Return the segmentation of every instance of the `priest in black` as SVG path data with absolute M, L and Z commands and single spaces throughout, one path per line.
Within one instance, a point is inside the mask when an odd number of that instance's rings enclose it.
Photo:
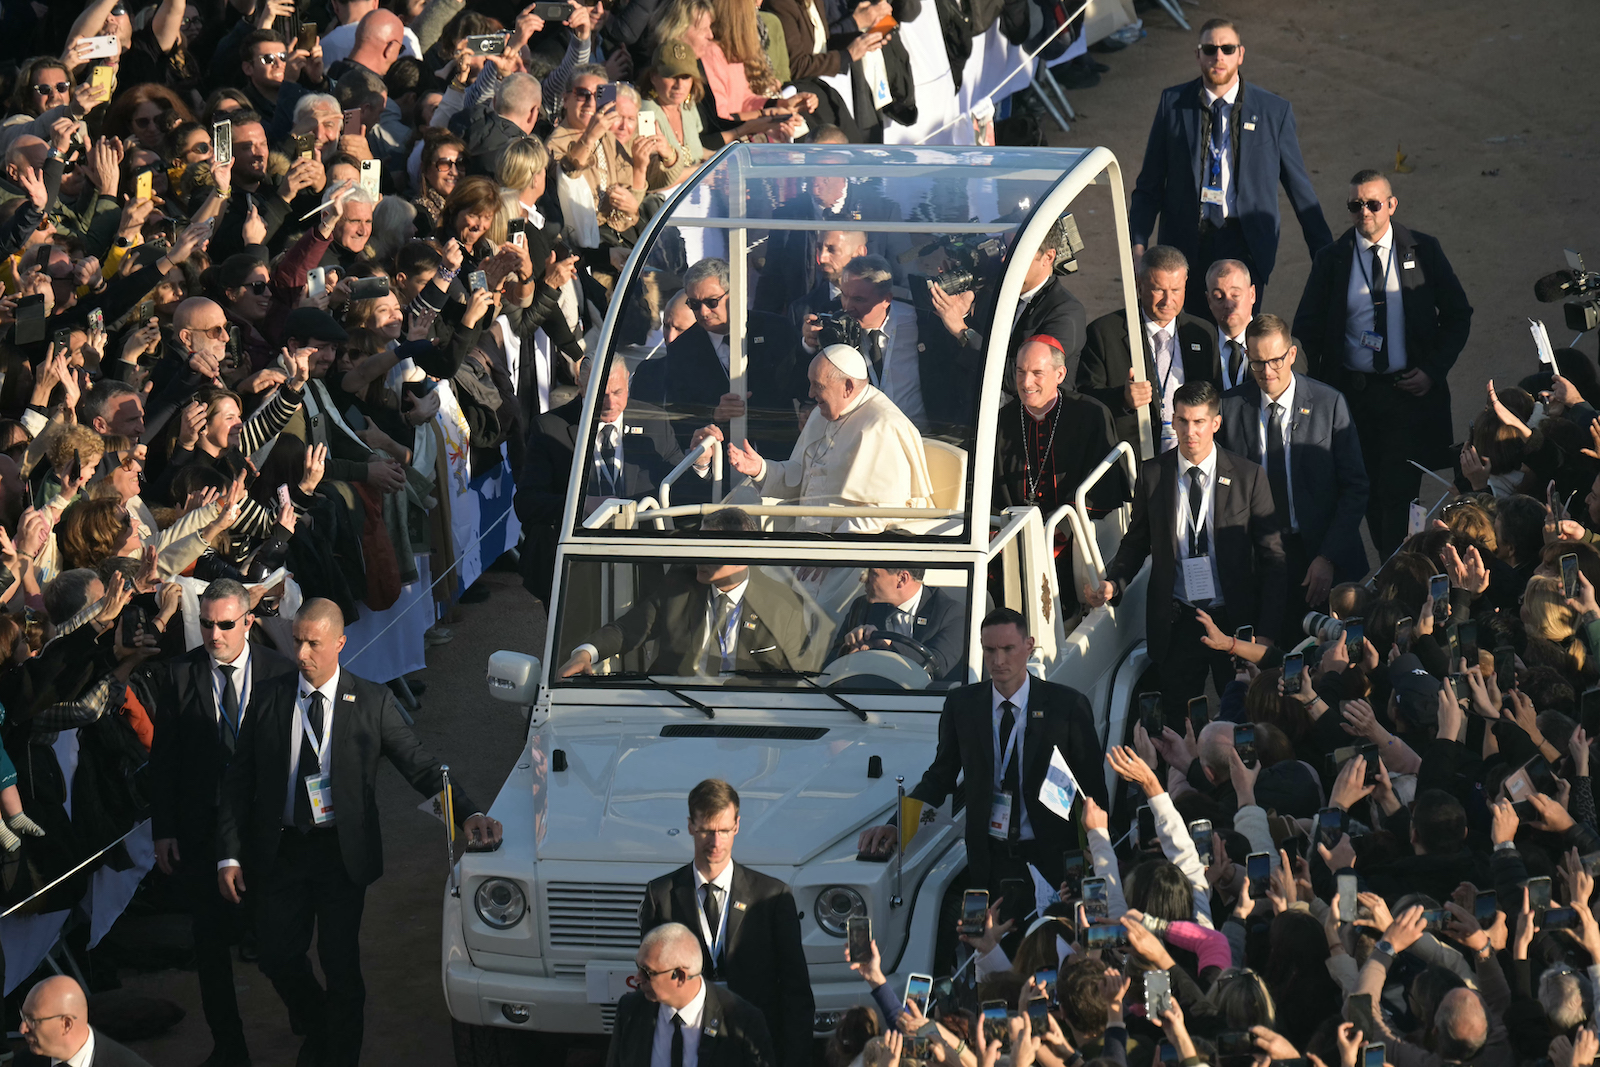
M 1026 339 L 1017 350 L 1014 384 L 1017 396 L 999 410 L 994 491 L 997 508 L 1037 505 L 1046 519 L 1063 505 L 1071 505 L 1079 485 L 1116 445 L 1117 434 L 1110 410 L 1100 401 L 1065 388 L 1068 356 L 1058 339 L 1040 334 Z M 1124 468 L 1119 464 L 1092 487 L 1087 499 L 1091 515 L 1096 517 L 1131 499 Z M 1068 525 L 1058 527 L 1054 550 L 1057 556 L 1058 586 L 1062 610 L 1075 610 L 1077 603 Z

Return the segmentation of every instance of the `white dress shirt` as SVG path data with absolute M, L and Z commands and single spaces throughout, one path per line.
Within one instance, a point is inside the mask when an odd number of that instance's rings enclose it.
M 1217 328 L 1218 342 L 1218 349 L 1223 381 L 1222 391 L 1225 392 L 1250 379 L 1248 351 L 1243 332 L 1237 337 L 1231 337 L 1220 324 Z M 1229 345 L 1237 346 L 1239 360 L 1239 373 L 1236 378 L 1231 375 L 1232 353 Z
M 1015 330 L 1021 318 L 1032 301 L 1049 281 L 1049 276 L 1044 281 L 1020 295 L 1013 319 L 1012 329 Z
M 674 1009 L 663 1003 L 658 1005 L 658 1016 L 653 1035 L 650 1067 L 671 1067 L 671 1046 L 674 1029 L 673 1018 L 677 1014 L 683 1021 L 683 1067 L 697 1067 L 699 1047 L 706 995 L 706 981 L 702 976 L 699 990 L 693 1000 L 682 1008 Z
M 236 729 L 242 729 L 246 709 L 251 691 L 250 674 L 250 643 L 246 640 L 243 650 L 235 660 L 227 664 L 221 664 L 213 657 L 208 657 L 212 686 L 214 716 L 217 723 L 221 724 L 223 684 L 231 684 L 238 700 L 239 721 L 234 725 Z M 226 682 L 220 666 L 228 666 L 234 669 L 231 683 Z
M 1401 263 L 1393 247 L 1394 228 L 1391 224 L 1374 243 L 1357 233 L 1347 289 L 1346 348 L 1346 364 L 1349 369 L 1366 372 L 1374 372 L 1374 352 L 1360 343 L 1363 333 L 1373 330 L 1374 311 L 1371 293 L 1371 248 L 1377 247 L 1385 267 L 1386 329 L 1389 374 L 1407 368 L 1404 315 L 1400 282 Z
M 1222 588 L 1216 561 L 1216 531 L 1215 527 L 1217 449 L 1214 443 L 1206 457 L 1195 465 L 1180 455 L 1178 461 L 1176 547 L 1178 565 L 1175 576 L 1174 597 L 1188 604 L 1182 561 L 1189 557 L 1189 534 L 1192 523 L 1189 504 L 1190 474 L 1191 467 L 1198 466 L 1205 476 L 1205 490 L 1202 519 L 1205 532 L 1213 586 L 1216 593 L 1213 604 L 1222 603 Z
M 890 624 L 896 622 L 896 612 L 904 614 L 904 630 L 891 630 L 891 632 L 900 632 L 911 636 L 916 620 L 916 614 L 926 587 L 919 586 L 916 592 L 908 599 L 900 604 L 891 606 L 885 625 L 885 629 L 890 629 Z
M 95 1037 L 93 1029 L 89 1028 L 86 1040 L 79 1050 L 66 1060 L 51 1059 L 51 1064 L 64 1064 L 70 1067 L 89 1067 L 93 1063 L 95 1046 Z
M 867 361 L 869 378 L 872 384 L 886 394 L 919 431 L 927 431 L 927 420 L 920 378 L 918 325 L 914 306 L 900 301 L 891 301 L 884 323 L 877 330 L 863 326 L 861 349 Z M 874 331 L 884 336 L 882 380 L 880 381 L 869 354 L 869 338 Z
M 298 693 L 290 725 L 288 774 L 289 782 L 283 814 L 283 824 L 288 827 L 295 826 L 294 807 L 298 790 L 303 790 L 302 778 L 319 772 L 331 775 L 333 726 L 338 685 L 342 670 L 337 667 L 328 680 L 314 690 L 303 676 L 297 679 Z M 309 718 L 310 696 L 313 691 L 323 694 L 323 736 L 328 740 L 320 755 L 320 768 L 300 768 L 299 761 L 302 738 L 302 711 Z M 313 749 L 321 738 L 312 741 Z
M 695 884 L 695 899 L 699 916 L 699 925 L 704 943 L 709 949 L 714 965 L 719 959 L 723 948 L 728 916 L 731 906 L 731 884 L 734 865 L 730 860 L 717 876 L 709 881 L 718 891 L 719 918 L 718 927 L 714 932 L 709 928 L 704 909 L 704 886 L 708 883 L 697 866 L 691 863 Z
M 1158 454 L 1176 446 L 1176 434 L 1172 427 L 1175 393 L 1185 382 L 1185 369 L 1176 338 L 1176 318 L 1163 327 L 1141 315 L 1141 320 L 1156 371 L 1156 387 L 1161 406 L 1160 440 L 1156 450 Z
M 1291 374 L 1290 383 L 1275 402 L 1262 392 L 1260 400 L 1259 419 L 1259 441 L 1261 465 L 1265 470 L 1267 463 L 1267 435 L 1270 418 L 1270 406 L 1276 402 L 1281 408 L 1280 419 L 1283 443 L 1289 515 L 1291 529 L 1298 533 L 1298 525 L 1294 501 L 1291 449 L 1292 427 L 1295 412 L 1294 405 L 1296 382 Z
M 1220 97 L 1227 102 L 1221 121 L 1221 138 L 1225 148 L 1220 157 L 1221 186 L 1225 199 L 1224 218 L 1236 218 L 1238 214 L 1236 203 L 1237 195 L 1231 172 L 1231 111 L 1238 98 L 1241 82 L 1237 77 L 1230 89 Z M 1210 142 L 1202 145 L 1202 183 L 1206 181 L 1209 171 Z M 1203 89 L 1205 107 L 1210 110 L 1219 97 L 1209 89 Z
M 1001 791 L 1004 778 L 1004 761 L 1007 746 L 1011 744 L 1010 738 L 1000 736 L 1000 725 L 1003 713 L 1002 704 L 1008 700 L 1015 706 L 1013 732 L 1015 747 L 1011 758 L 1016 760 L 1018 785 L 1027 790 L 1022 776 L 1023 742 L 1032 677 L 1025 674 L 1021 686 L 1012 696 L 1006 697 L 991 685 L 994 758 L 993 779 L 995 792 Z M 1020 805 L 1019 822 L 1019 840 L 1030 840 L 1034 837 L 1023 795 L 1011 797 L 1013 805 Z

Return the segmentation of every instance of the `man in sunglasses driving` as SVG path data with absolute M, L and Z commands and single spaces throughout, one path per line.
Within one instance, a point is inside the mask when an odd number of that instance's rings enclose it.
M 1152 242 L 1179 248 L 1190 263 L 1185 310 L 1210 320 L 1204 282 L 1212 262 L 1235 258 L 1248 266 L 1260 309 L 1276 259 L 1279 231 L 1278 186 L 1280 179 L 1297 216 L 1311 256 L 1333 240 L 1301 155 L 1292 108 L 1287 100 L 1241 80 L 1239 72 L 1246 54 L 1236 25 L 1225 19 L 1213 19 L 1203 24 L 1196 52 L 1199 78 L 1163 91 L 1131 200 L 1129 221 L 1135 261 Z

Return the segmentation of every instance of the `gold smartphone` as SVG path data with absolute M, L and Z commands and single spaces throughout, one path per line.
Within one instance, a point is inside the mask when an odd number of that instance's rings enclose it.
M 153 192 L 153 172 L 149 170 L 143 170 L 136 175 L 135 182 L 135 200 L 148 200 L 152 198 Z
M 116 73 L 114 68 L 104 65 L 97 65 L 91 68 L 91 85 L 97 88 L 104 88 L 109 96 L 114 91 L 116 79 Z

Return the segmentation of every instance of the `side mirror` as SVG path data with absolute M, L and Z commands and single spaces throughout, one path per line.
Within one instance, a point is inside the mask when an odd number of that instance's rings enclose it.
M 533 705 L 537 698 L 542 668 L 540 660 L 535 656 L 507 650 L 500 650 L 490 656 L 487 669 L 486 681 L 491 695 L 497 699 L 519 706 Z

